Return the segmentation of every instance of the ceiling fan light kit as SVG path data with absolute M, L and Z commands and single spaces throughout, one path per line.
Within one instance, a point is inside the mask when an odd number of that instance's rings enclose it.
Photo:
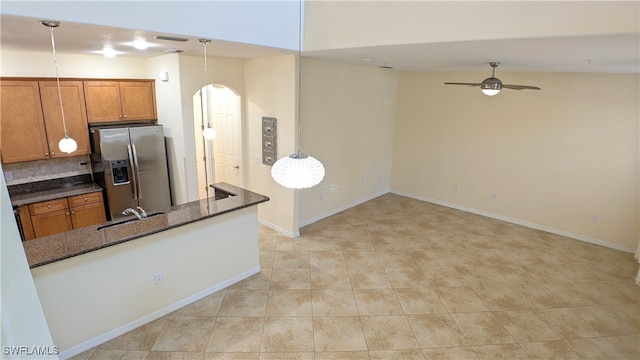
M 494 96 L 498 94 L 503 88 L 506 89 L 521 90 L 525 89 L 536 90 L 541 90 L 541 88 L 536 86 L 523 85 L 503 84 L 501 80 L 495 77 L 495 69 L 501 64 L 498 62 L 490 62 L 489 64 L 492 68 L 492 73 L 491 77 L 487 78 L 480 83 L 469 83 L 449 82 L 445 82 L 445 85 L 463 85 L 472 87 L 476 86 L 481 88 L 482 93 L 488 96 Z

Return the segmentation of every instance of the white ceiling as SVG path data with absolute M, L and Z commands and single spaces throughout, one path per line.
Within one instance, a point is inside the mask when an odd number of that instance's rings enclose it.
M 420 44 L 403 44 L 363 48 L 334 49 L 309 52 L 302 52 L 304 56 L 367 66 L 387 65 L 401 71 L 448 71 L 485 70 L 489 73 L 488 61 L 501 61 L 500 71 L 560 72 L 627 73 L 640 73 L 640 31 L 632 34 L 599 35 L 567 37 L 473 41 Z M 201 56 L 204 48 L 197 38 L 179 35 L 75 23 L 65 22 L 55 30 L 56 49 L 60 53 L 88 54 L 97 52 L 105 44 L 111 44 L 115 50 L 127 52 L 119 55 L 144 58 L 165 54 L 168 49 L 182 49 L 185 54 Z M 1 14 L 0 46 L 6 50 L 51 52 L 51 43 L 49 29 L 39 23 L 40 19 Z M 289 50 L 214 40 L 207 47 L 207 54 L 211 56 L 246 58 L 277 55 L 293 52 Z M 138 50 L 126 44 L 137 37 L 142 37 L 154 45 L 145 50 Z M 187 42 L 178 42 L 154 39 L 158 35 L 188 38 Z

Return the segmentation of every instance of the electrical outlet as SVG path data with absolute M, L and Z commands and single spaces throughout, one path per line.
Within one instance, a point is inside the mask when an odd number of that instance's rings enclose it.
M 154 276 L 154 281 L 155 285 L 158 285 L 163 283 L 164 281 L 164 277 L 163 272 L 157 272 L 153 274 Z

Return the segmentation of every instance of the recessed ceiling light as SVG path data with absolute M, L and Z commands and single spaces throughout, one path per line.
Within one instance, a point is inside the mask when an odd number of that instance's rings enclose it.
M 104 56 L 109 57 L 114 57 L 120 52 L 115 51 L 112 46 L 108 45 L 105 45 L 102 50 L 101 52 Z
M 131 44 L 131 46 L 135 47 L 136 49 L 143 50 L 148 48 L 149 47 L 149 43 L 145 41 L 145 40 L 141 38 L 136 38 Z
M 360 59 L 363 61 L 368 62 L 375 60 L 373 59 L 375 58 L 368 57 L 364 57 Z

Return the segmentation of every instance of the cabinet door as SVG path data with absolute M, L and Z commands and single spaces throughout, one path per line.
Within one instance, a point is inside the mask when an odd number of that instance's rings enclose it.
M 31 220 L 34 232 L 36 237 L 42 237 L 55 234 L 72 230 L 72 223 L 68 208 L 49 212 L 38 215 L 31 216 Z
M 124 120 L 129 121 L 152 120 L 157 119 L 156 113 L 155 84 L 153 81 L 135 81 L 131 82 L 120 82 L 120 87 Z
M 28 205 L 23 205 L 18 208 L 19 219 L 20 223 L 19 225 L 22 230 L 23 236 L 23 241 L 35 239 L 35 237 Z
M 73 207 L 70 209 L 73 228 L 76 229 L 93 225 L 100 224 L 106 222 L 106 217 L 104 207 L 102 202 L 75 207 Z
M 49 153 L 44 125 L 38 85 L 38 81 L 2 80 L 0 84 L 0 127 L 0 143 L 3 163 L 11 163 L 45 159 L 49 158 Z
M 62 81 L 61 79 L 60 84 L 66 124 L 68 135 L 78 143 L 78 149 L 74 152 L 69 154 L 59 151 L 58 143 L 64 136 L 64 129 L 57 85 L 57 81 L 40 81 L 39 86 L 45 125 L 51 158 L 53 158 L 91 154 L 90 146 L 83 85 L 82 81 Z
M 85 97 L 88 123 L 105 123 L 123 121 L 120 90 L 119 82 L 115 81 L 84 81 L 84 93 Z

